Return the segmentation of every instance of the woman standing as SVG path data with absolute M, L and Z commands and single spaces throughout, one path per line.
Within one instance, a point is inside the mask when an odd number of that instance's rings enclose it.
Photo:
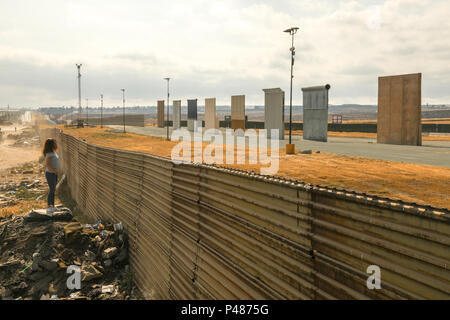
M 46 177 L 49 187 L 48 202 L 48 208 L 55 208 L 55 191 L 57 183 L 58 178 L 57 176 L 59 168 L 59 157 L 56 152 L 57 148 L 56 140 L 52 139 L 47 139 L 44 145 L 43 153 L 45 158 L 45 169 L 46 167 L 45 173 Z

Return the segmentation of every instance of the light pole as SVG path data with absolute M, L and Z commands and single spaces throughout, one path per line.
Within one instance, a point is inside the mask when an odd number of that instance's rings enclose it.
M 81 117 L 81 82 L 81 75 L 80 71 L 82 64 L 76 64 L 76 65 L 78 72 L 78 103 L 79 107 L 78 118 L 78 122 L 80 121 Z
M 297 27 L 293 27 L 289 29 L 283 31 L 290 34 L 292 38 L 292 45 L 290 49 L 291 53 L 291 68 L 290 89 L 290 108 L 289 129 L 289 143 L 286 147 L 286 153 L 289 154 L 294 154 L 295 152 L 295 145 L 292 144 L 292 93 L 293 73 L 294 59 L 295 53 L 294 40 L 294 36 L 297 32 L 300 29 Z
M 169 99 L 170 95 L 169 90 L 169 84 L 170 78 L 165 78 L 163 79 L 167 81 L 167 135 L 166 139 L 169 140 Z
M 126 133 L 125 126 L 125 89 L 121 89 L 123 97 L 123 133 Z
M 87 115 L 86 120 L 86 124 L 87 126 L 89 122 L 88 119 L 89 116 L 88 111 L 88 100 L 86 97 L 86 113 Z
M 101 94 L 101 128 L 103 128 L 103 124 L 102 120 L 103 116 L 103 94 Z

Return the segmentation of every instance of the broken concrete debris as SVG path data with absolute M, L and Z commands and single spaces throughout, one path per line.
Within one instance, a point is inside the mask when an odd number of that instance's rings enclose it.
M 113 223 L 97 223 L 93 225 L 82 225 L 73 218 L 69 208 L 58 207 L 51 214 L 45 210 L 32 210 L 25 216 L 11 216 L 0 219 L 0 300 L 29 300 L 33 299 L 50 300 L 82 300 L 135 299 L 137 295 L 128 266 L 127 236 L 122 227 L 115 230 Z M 71 266 L 79 271 L 81 288 L 69 288 L 69 277 L 77 273 L 67 273 Z

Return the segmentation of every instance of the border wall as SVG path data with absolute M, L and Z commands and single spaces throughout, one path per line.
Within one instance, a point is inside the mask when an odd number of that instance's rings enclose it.
M 147 299 L 450 299 L 450 210 L 430 207 L 336 189 L 306 184 L 297 181 L 206 165 L 190 164 L 175 164 L 169 160 L 152 155 L 102 147 L 87 143 L 54 128 L 41 130 L 41 139 L 52 137 L 57 139 L 60 150 L 61 163 L 73 198 L 88 217 L 105 221 L 122 221 L 129 234 L 130 246 L 130 267 L 135 273 L 136 285 Z M 381 290 L 369 290 L 365 284 L 369 276 L 366 272 L 368 265 L 378 265 L 381 269 Z
M 328 123 L 328 132 L 356 132 L 373 133 L 377 133 L 377 123 L 354 123 L 336 124 Z M 450 133 L 450 124 L 422 124 L 422 132 L 427 133 Z M 246 129 L 264 129 L 265 127 L 264 122 L 260 121 L 246 121 Z M 296 122 L 292 124 L 292 130 L 303 130 L 303 123 L 298 123 Z M 219 121 L 219 126 L 223 128 L 227 127 L 227 122 L 223 120 Z M 180 123 L 181 127 L 187 127 L 187 120 L 181 120 Z M 285 129 L 288 130 L 289 128 L 289 123 L 285 123 Z M 172 126 L 173 121 L 169 120 L 169 126 Z M 205 126 L 205 122 L 203 120 L 203 126 Z M 167 120 L 164 124 L 167 125 Z
M 90 118 L 82 117 L 81 118 L 86 124 L 86 120 L 90 125 L 99 125 L 103 122 L 103 125 L 123 125 L 123 115 L 108 116 L 102 118 L 95 114 L 95 115 L 88 117 Z M 135 126 L 144 127 L 145 119 L 144 114 L 125 114 L 125 126 Z

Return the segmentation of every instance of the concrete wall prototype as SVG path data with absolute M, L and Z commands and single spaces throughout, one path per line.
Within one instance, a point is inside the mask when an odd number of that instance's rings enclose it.
M 241 129 L 245 130 L 245 95 L 236 95 L 231 97 L 231 113 L 232 129 L 234 130 Z
M 175 130 L 180 128 L 181 126 L 181 100 L 174 100 L 173 103 L 173 129 Z
M 218 129 L 219 127 L 219 121 L 216 114 L 216 98 L 208 98 L 206 99 L 205 100 L 205 130 L 212 129 Z
M 187 99 L 188 105 L 188 109 L 187 113 L 188 121 L 188 130 L 192 132 L 195 130 L 195 122 L 197 119 L 197 99 L 189 99 L 188 101 Z
M 331 188 L 315 186 L 296 181 L 264 176 L 243 171 L 198 164 L 175 164 L 171 160 L 147 154 L 114 149 L 93 145 L 55 129 L 41 130 L 41 142 L 50 137 L 57 139 L 62 171 L 66 174 L 68 186 L 77 205 L 92 221 L 115 222 L 122 221 L 129 236 L 130 264 L 136 285 L 147 299 L 450 299 L 450 210 L 431 207 Z M 367 267 L 375 264 L 381 268 L 381 290 L 367 289 Z
M 414 145 L 418 146 L 422 145 L 421 116 L 421 84 L 422 76 L 419 72 L 418 74 L 401 75 L 397 76 L 379 77 L 378 108 L 378 122 L 377 143 L 404 145 Z
M 164 128 L 164 100 L 158 100 L 157 103 L 157 126 L 162 128 L 163 126 Z
M 267 131 L 267 137 L 270 138 L 284 140 L 284 116 L 285 94 L 280 88 L 275 88 L 273 89 L 263 89 L 265 96 L 265 118 L 264 127 Z M 271 129 L 278 129 L 279 133 L 277 137 L 271 137 Z
M 330 84 L 323 86 L 318 86 L 306 88 L 302 88 L 303 96 L 303 139 L 308 140 L 327 142 L 328 132 L 328 92 L 330 88 Z

